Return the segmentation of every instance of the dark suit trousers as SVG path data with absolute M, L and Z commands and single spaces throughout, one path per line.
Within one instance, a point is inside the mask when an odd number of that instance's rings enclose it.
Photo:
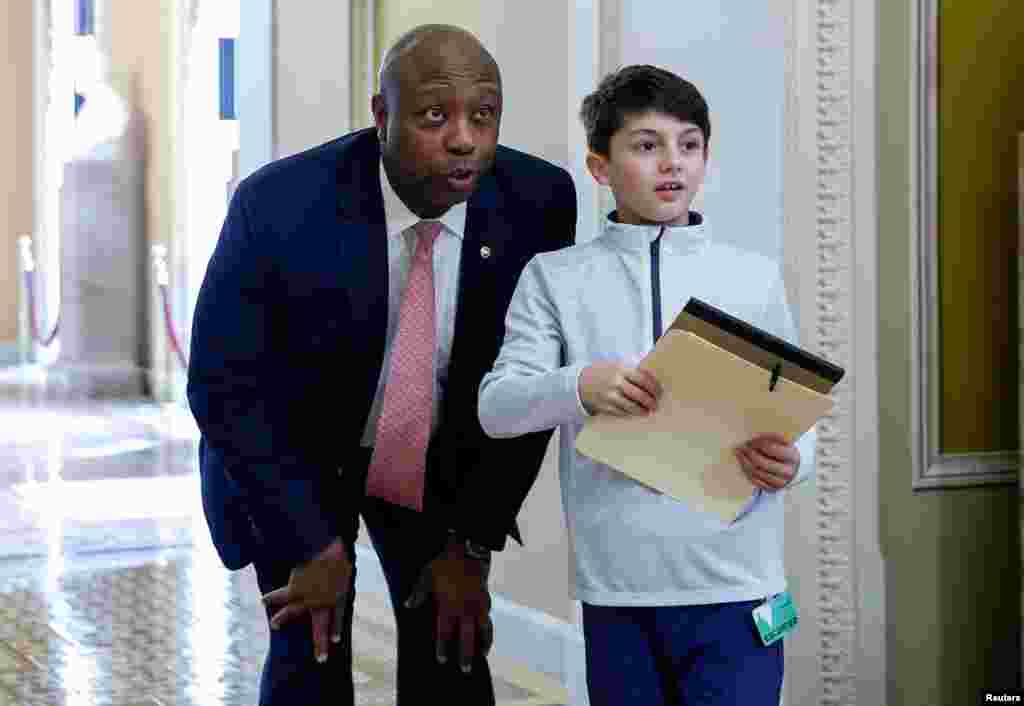
M 442 518 L 433 518 L 428 512 L 420 513 L 373 498 L 364 498 L 361 513 L 386 578 L 397 627 L 397 706 L 416 706 L 420 704 L 455 703 L 470 706 L 493 706 L 495 700 L 491 675 L 486 658 L 477 656 L 470 675 L 464 675 L 458 667 L 458 642 L 449 645 L 447 665 L 437 663 L 435 642 L 436 612 L 431 599 L 415 610 L 403 607 L 424 567 L 441 552 L 447 540 L 447 528 Z M 321 666 L 314 661 L 309 620 L 301 621 L 271 633 L 271 643 L 261 682 L 261 706 L 282 706 L 291 704 L 345 706 L 353 705 L 351 624 L 354 588 L 349 594 L 341 643 L 332 646 L 328 662 Z M 258 560 L 256 566 L 262 592 L 287 584 L 290 567 L 271 567 Z M 364 481 L 371 450 L 360 449 L 344 471 Z M 354 557 L 354 530 L 348 545 L 350 557 Z

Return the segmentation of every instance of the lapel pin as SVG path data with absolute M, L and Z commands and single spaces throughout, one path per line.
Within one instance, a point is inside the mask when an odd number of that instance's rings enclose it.
M 491 255 L 491 249 L 486 245 L 481 247 L 480 254 L 483 259 L 488 259 Z

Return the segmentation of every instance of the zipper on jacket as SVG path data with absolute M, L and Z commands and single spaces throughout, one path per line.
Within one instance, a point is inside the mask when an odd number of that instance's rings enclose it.
M 655 345 L 662 334 L 662 320 L 660 274 L 660 241 L 665 232 L 665 226 L 663 225 L 659 234 L 650 244 L 651 268 L 652 305 L 653 313 L 653 341 Z

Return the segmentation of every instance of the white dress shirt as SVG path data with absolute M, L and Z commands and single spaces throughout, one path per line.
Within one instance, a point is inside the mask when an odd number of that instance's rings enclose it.
M 423 219 L 415 215 L 394 191 L 381 162 L 380 173 L 387 237 L 388 269 L 388 321 L 386 335 L 384 360 L 374 400 L 362 438 L 362 447 L 372 447 L 375 441 L 377 425 L 381 411 L 385 386 L 390 369 L 391 351 L 398 327 L 400 308 L 418 238 L 414 226 Z M 434 398 L 432 421 L 432 434 L 440 424 L 440 404 L 443 399 L 452 344 L 457 299 L 458 277 L 467 208 L 466 201 L 452 207 L 437 219 L 444 225 L 434 244 L 433 255 L 435 306 Z

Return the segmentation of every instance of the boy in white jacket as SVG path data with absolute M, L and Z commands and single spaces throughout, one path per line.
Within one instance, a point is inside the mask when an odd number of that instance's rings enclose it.
M 605 78 L 580 110 L 591 153 L 586 164 L 596 180 L 612 189 L 617 206 L 593 241 L 534 257 L 523 272 L 508 312 L 503 346 L 493 368 L 480 385 L 479 411 L 482 427 L 490 436 L 507 437 L 559 426 L 561 491 L 575 564 L 574 597 L 582 601 L 589 695 L 592 706 L 642 704 L 778 706 L 783 674 L 782 641 L 764 646 L 751 611 L 787 588 L 782 557 L 783 506 L 780 491 L 808 477 L 812 471 L 813 433 L 804 434 L 797 447 L 769 429 L 735 450 L 737 459 L 756 490 L 753 500 L 733 523 L 724 523 L 715 515 L 695 510 L 575 451 L 575 439 L 588 415 L 636 415 L 654 411 L 662 389 L 651 373 L 635 366 L 692 295 L 791 342 L 797 342 L 777 261 L 715 240 L 702 216 L 689 208 L 704 179 L 711 131 L 707 103 L 692 83 L 654 66 L 629 66 Z

